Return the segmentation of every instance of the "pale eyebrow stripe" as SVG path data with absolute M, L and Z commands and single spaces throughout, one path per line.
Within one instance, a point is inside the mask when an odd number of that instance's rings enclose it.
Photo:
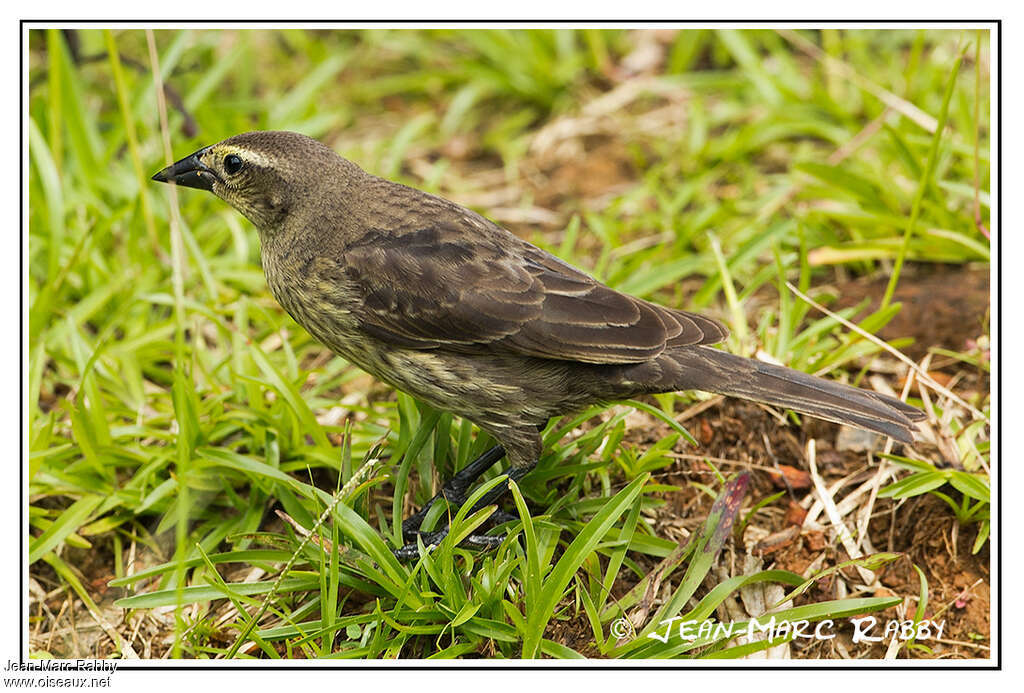
M 223 157 L 233 153 L 240 155 L 244 160 L 249 161 L 257 165 L 266 167 L 271 165 L 271 160 L 262 153 L 233 145 L 223 145 L 212 150 L 217 156 Z

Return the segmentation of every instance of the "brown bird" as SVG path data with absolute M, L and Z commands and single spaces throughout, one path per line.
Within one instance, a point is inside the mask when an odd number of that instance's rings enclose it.
M 298 323 L 333 351 L 383 381 L 435 407 L 469 419 L 501 443 L 457 473 L 427 505 L 403 524 L 409 544 L 395 553 L 408 558 L 418 554 L 414 540 L 427 508 L 440 496 L 461 505 L 472 483 L 505 454 L 510 461 L 509 477 L 519 479 L 536 465 L 542 446 L 539 432 L 549 419 L 596 403 L 677 390 L 700 390 L 762 402 L 912 442 L 915 425 L 925 414 L 900 400 L 714 349 L 728 334 L 726 328 L 709 317 L 665 307 L 620 293 L 474 212 L 442 198 L 369 174 L 314 139 L 292 132 L 248 132 L 204 148 L 155 174 L 152 179 L 210 191 L 244 214 L 259 230 L 263 268 L 272 294 Z M 493 547 L 501 538 L 475 534 L 467 544 Z M 435 544 L 447 533 L 447 527 L 422 536 L 426 545 Z M 480 503 L 493 503 L 507 487 L 502 483 Z

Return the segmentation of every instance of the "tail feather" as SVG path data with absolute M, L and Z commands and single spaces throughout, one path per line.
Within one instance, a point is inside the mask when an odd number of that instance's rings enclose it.
M 892 397 L 838 383 L 787 368 L 737 356 L 711 347 L 698 346 L 667 350 L 657 360 L 662 369 L 667 390 L 695 389 L 742 398 L 783 407 L 830 421 L 854 426 L 889 436 L 905 443 L 913 443 L 914 422 L 925 419 L 925 413 Z

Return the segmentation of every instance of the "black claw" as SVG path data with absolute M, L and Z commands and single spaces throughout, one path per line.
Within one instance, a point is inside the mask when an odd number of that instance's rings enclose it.
M 439 544 L 449 534 L 447 525 L 443 528 L 435 532 L 423 533 L 419 535 L 422 540 L 424 546 L 428 552 Z M 413 541 L 393 551 L 394 556 L 401 560 L 411 560 L 419 557 L 419 546 L 417 542 Z
M 480 550 L 495 549 L 503 542 L 507 535 L 506 532 L 498 535 L 470 535 L 466 537 L 460 545 L 478 549 Z
M 485 550 L 497 548 L 507 535 L 503 533 L 498 535 L 484 535 L 472 534 L 463 539 L 459 546 L 481 550 Z M 429 551 L 437 546 L 450 532 L 447 526 L 436 532 L 423 533 L 419 535 L 423 542 L 424 547 Z M 400 560 L 413 560 L 419 558 L 419 545 L 415 542 L 411 542 L 393 551 L 394 556 Z

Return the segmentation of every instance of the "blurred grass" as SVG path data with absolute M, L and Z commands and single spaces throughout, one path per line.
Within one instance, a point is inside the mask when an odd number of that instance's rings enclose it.
M 548 426 L 546 454 L 517 497 L 542 511 L 521 521 L 526 547 L 509 540 L 494 554 L 476 556 L 447 546 L 410 568 L 387 561 L 401 513 L 429 498 L 436 478 L 446 478 L 489 444 L 468 425 L 389 393 L 319 347 L 270 297 L 259 267 L 258 240 L 247 222 L 213 196 L 180 191 L 183 275 L 174 276 L 165 190 L 149 187 L 148 174 L 165 165 L 145 34 L 134 30 L 62 32 L 51 28 L 30 33 L 29 413 L 31 562 L 57 555 L 66 547 L 103 547 L 120 579 L 126 543 L 145 545 L 173 569 L 158 571 L 159 589 L 124 605 L 195 604 L 174 631 L 186 657 L 223 653 L 200 624 L 212 598 L 229 596 L 242 608 L 270 587 L 225 585 L 212 566 L 233 560 L 270 569 L 285 553 L 259 548 L 268 508 L 278 505 L 307 529 L 332 498 L 324 489 L 354 478 L 353 460 L 376 460 L 379 440 L 389 464 L 349 493 L 323 538 L 329 555 L 302 547 L 303 563 L 276 590 L 313 595 L 298 603 L 274 602 L 280 624 L 257 632 L 264 655 L 369 657 L 523 653 L 572 657 L 569 647 L 540 636 L 558 620 L 585 612 L 601 655 L 623 656 L 603 632 L 623 612 L 606 601 L 619 569 L 642 579 L 641 557 L 672 557 L 676 545 L 653 534 L 648 515 L 669 488 L 646 476 L 674 463 L 664 452 L 676 439 L 640 451 L 624 441 L 626 408 L 598 420 L 599 408 Z M 733 326 L 731 349 L 748 354 L 759 347 L 794 367 L 816 372 L 854 365 L 878 348 L 813 315 L 783 288 L 787 279 L 806 289 L 835 270 L 859 274 L 890 267 L 902 252 L 910 262 L 988 263 L 988 34 L 943 30 L 829 31 L 422 30 L 286 31 L 161 30 L 154 32 L 164 81 L 169 85 L 171 137 L 176 157 L 246 129 L 294 129 L 319 138 L 370 171 L 465 202 L 620 289 L 684 308 L 713 308 Z M 777 288 L 779 298 L 747 326 L 744 318 L 753 296 Z M 691 395 L 659 396 L 657 413 L 670 422 Z M 876 331 L 899 309 L 897 305 L 864 318 L 861 326 Z M 274 540 L 291 551 L 298 545 L 288 528 Z M 374 604 L 349 604 L 354 594 L 376 596 Z M 597 422 L 580 435 L 564 437 L 583 422 Z M 975 167 L 981 218 L 975 221 Z M 682 655 L 650 648 L 649 656 Z

